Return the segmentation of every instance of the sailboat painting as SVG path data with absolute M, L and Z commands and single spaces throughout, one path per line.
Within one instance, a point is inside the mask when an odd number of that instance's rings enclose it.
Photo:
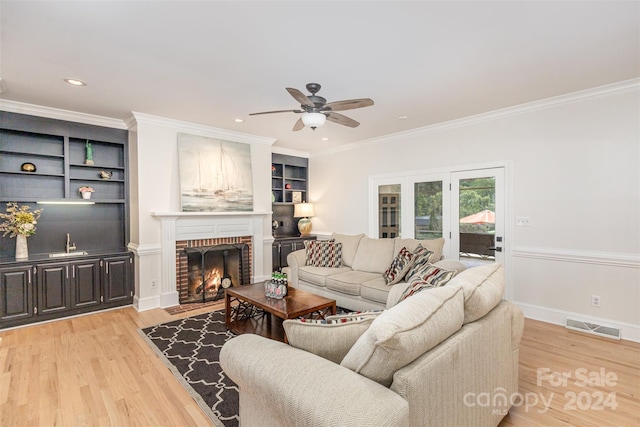
M 182 212 L 201 212 L 205 211 L 216 212 L 247 211 L 253 211 L 253 193 L 252 182 L 251 149 L 249 144 L 217 139 L 201 136 L 179 133 L 178 138 L 180 185 Z

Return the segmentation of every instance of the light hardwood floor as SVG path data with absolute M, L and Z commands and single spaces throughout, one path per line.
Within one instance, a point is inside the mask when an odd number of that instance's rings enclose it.
M 138 334 L 137 329 L 207 311 L 211 308 L 174 315 L 160 309 L 138 313 L 131 306 L 105 312 L 0 332 L 0 426 L 208 426 L 212 425 L 188 394 Z M 640 344 L 627 341 L 615 341 L 570 331 L 561 327 L 527 319 L 520 354 L 520 394 L 525 403 L 515 405 L 500 426 L 640 426 Z M 604 385 L 582 386 L 585 375 L 593 382 L 609 382 Z M 560 381 L 563 375 L 570 375 L 565 384 Z

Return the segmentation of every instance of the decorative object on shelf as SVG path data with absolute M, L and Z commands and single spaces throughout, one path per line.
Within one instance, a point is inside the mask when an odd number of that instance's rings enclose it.
M 291 184 L 287 183 L 286 185 L 285 183 L 285 189 L 291 189 Z
M 28 258 L 27 237 L 35 234 L 37 221 L 42 213 L 42 208 L 31 212 L 30 207 L 25 205 L 21 206 L 14 202 L 7 203 L 6 213 L 0 214 L 0 218 L 6 220 L 0 226 L 0 231 L 5 237 L 8 233 L 10 237 L 16 237 L 16 248 L 15 259 L 21 259 Z
M 83 199 L 90 199 L 92 194 L 94 191 L 95 190 L 91 187 L 87 186 L 81 186 L 78 191 L 80 192 Z
M 294 205 L 294 218 L 301 218 L 298 223 L 298 229 L 302 236 L 310 234 L 312 228 L 312 224 L 309 218 L 315 216 L 314 211 L 314 207 L 312 203 L 300 203 Z
M 87 140 L 86 145 L 85 143 L 86 151 L 86 155 L 85 164 L 88 165 L 94 165 L 93 158 L 93 151 L 91 143 Z
M 274 191 L 272 191 L 272 193 L 271 198 L 273 204 L 276 200 L 276 196 Z
M 101 179 L 106 180 L 110 179 L 113 175 L 113 172 L 111 171 L 107 171 L 101 170 L 103 171 L 100 171 L 99 175 Z
M 36 172 L 36 168 L 35 164 L 28 162 L 26 162 L 21 165 L 21 171 L 28 172 Z
M 302 203 L 302 192 L 301 192 L 296 191 L 292 192 L 292 202 L 295 203 Z
M 275 165 L 272 164 L 271 168 L 272 174 L 272 175 L 276 175 L 276 169 Z

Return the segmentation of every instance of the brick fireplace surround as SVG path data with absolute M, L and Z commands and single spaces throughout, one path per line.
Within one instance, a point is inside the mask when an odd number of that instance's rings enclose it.
M 177 289 L 178 257 L 178 242 L 186 241 L 228 243 L 247 243 L 250 247 L 250 277 L 252 281 L 264 280 L 267 275 L 264 270 L 266 256 L 271 256 L 271 229 L 265 227 L 265 223 L 269 218 L 272 212 L 155 212 L 151 215 L 160 220 L 162 237 L 161 246 L 161 288 L 160 303 L 163 308 L 179 305 L 179 297 Z M 263 235 L 266 228 L 268 235 Z
M 176 275 L 177 285 L 180 295 L 179 297 L 180 301 L 185 300 L 186 286 L 189 280 L 189 263 L 187 260 L 188 257 L 184 249 L 188 248 L 205 247 L 214 247 L 218 245 L 223 245 L 246 244 L 248 248 L 246 259 L 243 255 L 242 263 L 248 271 L 248 276 L 252 277 L 251 273 L 252 259 L 252 236 L 243 236 L 241 237 L 231 237 L 206 239 L 184 240 L 176 241 Z M 242 271 L 242 276 L 246 273 Z

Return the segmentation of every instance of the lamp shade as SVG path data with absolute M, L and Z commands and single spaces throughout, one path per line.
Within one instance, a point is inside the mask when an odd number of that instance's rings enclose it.
M 314 129 L 317 127 L 321 126 L 325 123 L 326 119 L 325 115 L 321 113 L 305 113 L 302 117 L 302 121 L 304 125 L 310 127 Z
M 309 217 L 313 217 L 314 215 L 314 208 L 312 203 L 302 203 L 298 204 L 294 204 L 294 217 L 298 218 Z

